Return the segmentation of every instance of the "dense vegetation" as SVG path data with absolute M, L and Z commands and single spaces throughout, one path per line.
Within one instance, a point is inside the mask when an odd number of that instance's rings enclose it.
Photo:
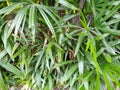
M 18 89 L 23 90 L 84 90 L 120 90 L 120 0 L 0 0 L 0 90 L 16 90 Z

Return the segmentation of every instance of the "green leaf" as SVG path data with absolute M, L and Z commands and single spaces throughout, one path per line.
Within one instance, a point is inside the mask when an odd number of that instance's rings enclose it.
M 0 73 L 0 89 L 3 90 L 8 90 L 5 83 L 1 73 L 1 70 Z
M 88 52 L 85 52 L 85 54 L 87 58 L 94 67 L 95 65 L 92 55 Z
M 70 20 L 75 17 L 79 15 L 78 14 L 74 14 L 70 15 L 68 14 L 62 18 L 64 19 L 62 20 L 66 21 Z
M 110 83 L 109 79 L 108 79 L 106 71 L 101 72 L 103 73 L 103 76 L 108 89 L 108 90 L 112 90 L 112 85 Z
M 93 70 L 89 72 L 86 77 L 85 77 L 80 85 L 77 90 L 80 90 L 81 88 L 84 84 L 85 83 L 87 82 L 90 77 L 93 73 L 94 71 Z M 77 79 L 76 77 L 76 80 L 80 78 L 79 76 Z
M 8 53 L 6 52 L 8 51 L 4 50 L 0 52 L 0 60 Z
M 103 39 L 103 42 L 106 47 L 107 51 L 111 54 L 115 55 L 116 54 L 115 51 L 105 39 Z
M 1 60 L 0 65 L 1 66 L 7 70 L 11 72 L 16 76 L 19 78 L 23 78 L 24 75 L 21 71 L 11 64 L 7 62 L 2 62 Z
M 100 74 L 101 73 L 101 69 L 98 62 L 96 61 L 98 60 L 94 60 L 93 56 L 88 52 L 85 52 L 85 54 L 87 58 L 90 62 L 96 69 L 97 74 L 99 70 Z
M 8 35 L 7 37 L 8 33 L 9 27 L 7 23 L 4 27 L 4 31 L 1 36 L 2 41 L 3 39 L 4 46 L 6 49 L 7 43 L 7 39 Z
M 112 41 L 109 42 L 109 44 L 110 46 L 114 46 L 120 44 L 120 39 Z
M 116 5 L 120 4 L 120 1 L 118 0 L 114 1 L 112 1 L 107 4 L 111 5 Z
M 15 26 L 15 31 L 14 36 L 15 34 L 14 38 L 16 42 L 17 35 L 23 20 L 26 13 L 27 13 L 27 8 L 28 10 L 29 6 L 25 6 L 27 7 L 24 7 L 21 9 L 20 10 L 16 16 L 10 28 L 8 34 L 8 38 Z
M 77 69 L 79 67 L 76 65 L 72 65 L 74 66 L 71 66 L 69 70 L 62 76 L 64 77 L 61 77 L 61 83 L 62 83 L 68 80 L 73 74 Z
M 39 56 L 36 64 L 35 65 L 35 72 L 37 70 L 39 65 L 40 65 L 40 62 L 44 54 L 45 50 L 43 49 L 39 52 Z
M 97 73 L 96 80 L 96 90 L 100 90 L 100 75 L 101 74 Z
M 55 25 L 56 23 L 61 30 L 62 28 L 60 24 L 59 25 L 59 20 L 57 20 L 54 14 L 56 13 L 53 14 L 52 12 L 54 12 L 49 9 L 48 8 L 50 7 L 43 7 L 43 9 L 52 19 L 56 22 Z
M 106 20 L 110 17 L 114 15 L 117 11 L 118 10 L 120 9 L 120 5 L 119 4 L 114 7 L 113 8 L 104 18 L 104 20 Z
M 35 17 L 37 17 L 36 8 L 33 4 L 30 8 L 29 15 L 29 27 L 32 31 L 33 39 L 33 43 L 35 40 L 35 34 L 36 26 L 37 22 L 36 24 L 37 19 L 36 21 L 37 18 Z
M 83 61 L 80 61 L 78 65 L 79 69 L 79 73 L 82 74 L 83 74 L 84 66 L 84 65 Z
M 51 22 L 50 21 L 48 17 L 39 4 L 38 6 L 37 4 L 37 7 L 40 13 L 44 19 L 50 30 L 53 35 L 55 35 L 55 32 Z
M 57 49 L 58 62 L 62 62 L 63 60 L 63 52 L 61 50 Z
M 68 61 L 61 62 L 59 63 L 54 65 L 53 69 L 58 67 L 62 67 L 63 66 L 74 62 L 76 61 L 70 60 Z
M 13 56 L 15 58 L 21 54 L 26 48 L 26 46 L 24 46 L 18 50 Z
M 57 2 L 69 8 L 74 10 L 78 10 L 79 9 L 65 0 L 57 0 Z
M 81 54 L 81 57 L 79 53 L 77 56 L 77 57 L 79 61 L 78 64 L 79 74 L 82 75 L 83 75 L 84 69 L 84 60 Z
M 37 72 L 36 77 L 35 75 L 36 84 L 40 89 L 41 83 L 41 77 L 40 73 Z
M 99 41 L 100 40 L 101 40 L 109 35 L 108 33 L 104 33 L 106 34 L 99 35 L 95 37 L 95 40 Z
M 14 54 L 15 50 L 18 48 L 19 44 L 20 43 L 15 43 L 12 51 L 12 54 Z
M 84 38 L 84 36 L 79 36 L 78 42 L 76 48 L 75 47 L 75 52 L 74 56 L 76 56 L 77 55 L 81 44 Z
M 6 24 L 4 30 L 4 31 L 1 36 L 2 42 L 3 40 L 4 47 L 7 52 L 12 60 L 14 61 L 13 54 L 12 53 L 13 43 L 9 38 L 9 41 L 7 41 L 7 37 L 9 28 L 8 24 Z
M 120 18 L 116 18 L 118 19 L 113 19 L 106 23 L 106 25 L 110 25 L 120 22 Z
M 119 36 L 120 35 L 120 31 L 118 30 L 111 29 L 107 28 L 101 28 L 103 27 L 99 28 L 99 30 L 105 33 L 110 33 L 108 34 Z
M 53 90 L 53 81 L 51 76 L 49 74 L 48 78 L 49 82 L 49 90 Z
M 99 21 L 100 17 L 101 19 L 104 14 L 108 3 L 108 1 L 106 0 L 104 0 L 104 4 L 103 2 L 102 7 L 100 10 L 100 13 L 97 18 Z
M 8 13 L 6 14 L 8 14 L 20 5 L 22 5 L 22 3 L 13 3 L 15 4 L 11 4 L 11 5 L 4 8 L 0 9 L 0 14 Z
M 108 73 L 110 77 L 119 87 L 120 89 L 120 85 L 119 81 L 115 76 L 115 75 L 108 71 Z
M 104 56 L 106 60 L 110 63 L 112 63 L 112 57 L 107 53 L 103 53 Z
M 105 50 L 105 48 L 101 48 L 97 53 L 97 57 L 101 56 L 101 53 L 102 55 Z
M 63 52 L 64 51 L 60 46 L 60 45 L 55 42 L 53 43 L 55 47 Z

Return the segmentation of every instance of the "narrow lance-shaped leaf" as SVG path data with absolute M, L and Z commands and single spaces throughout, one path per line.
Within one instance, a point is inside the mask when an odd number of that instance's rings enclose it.
M 51 13 L 49 9 L 48 11 L 48 9 L 43 7 L 44 11 L 56 22 L 57 26 L 61 29 L 62 28 L 60 24 L 59 23 L 59 22 L 56 18 L 52 13 L 52 11 Z
M 96 69 L 97 74 L 99 70 L 99 73 L 103 73 L 101 71 L 101 69 L 97 61 L 95 60 L 94 59 L 92 55 L 88 52 L 85 52 L 85 54 L 87 58 L 90 62 Z
M 51 76 L 49 74 L 48 78 L 49 82 L 49 90 L 53 90 L 53 81 Z
M 7 38 L 9 27 L 7 23 L 4 27 L 4 31 L 1 35 L 1 40 L 2 38 L 4 46 L 6 49 L 7 43 Z
M 107 51 L 111 54 L 115 55 L 116 54 L 115 51 L 104 38 L 103 40 L 102 40 L 104 44 L 106 47 Z
M 86 81 L 88 81 L 88 80 L 93 73 L 94 71 L 92 69 L 92 72 L 91 70 L 83 80 L 81 85 L 79 86 L 77 90 L 80 90 L 82 86 L 83 86 Z M 76 79 L 76 80 L 80 78 L 79 77 L 77 78 Z
M 100 90 L 100 74 L 101 73 L 97 72 L 96 79 L 96 90 Z
M 95 37 L 95 40 L 99 41 L 100 40 L 101 40 L 109 35 L 108 33 L 104 33 L 106 34 L 99 35 Z
M 23 3 L 14 3 L 12 4 L 11 5 L 4 8 L 0 9 L 0 14 L 9 13 L 19 6 L 20 5 Z
M 107 62 L 112 63 L 112 58 L 109 54 L 105 53 L 103 53 L 104 56 L 107 61 Z
M 6 52 L 8 51 L 4 50 L 0 52 L 0 59 L 1 59 L 8 53 Z
M 110 25 L 120 22 L 120 18 L 115 18 L 117 19 L 113 19 L 107 22 L 106 21 L 106 25 Z
M 9 29 L 8 24 L 6 24 L 5 27 L 4 31 L 1 36 L 1 38 L 3 42 L 5 49 L 9 55 L 12 60 L 14 61 L 13 55 L 12 54 L 12 50 L 13 46 L 11 41 L 9 41 L 11 40 L 7 41 L 7 33 Z
M 46 54 L 48 54 L 51 60 L 51 65 L 53 65 L 55 61 L 54 58 L 52 50 L 52 48 L 49 49 L 49 51 L 48 49 Z
M 38 58 L 37 62 L 35 66 L 35 72 L 37 70 L 39 65 L 40 65 L 40 62 L 44 54 L 45 50 L 44 48 L 38 53 L 40 54 Z
M 13 54 L 18 47 L 19 45 L 19 43 L 15 43 L 13 48 L 12 53 Z
M 46 49 L 46 51 L 47 53 L 45 54 L 48 54 L 51 60 L 51 64 L 53 65 L 54 63 L 54 59 L 52 49 L 52 47 L 54 43 L 52 40 L 48 45 Z
M 103 14 L 104 15 L 108 2 L 107 0 L 104 0 L 104 2 L 101 9 L 100 8 L 100 13 L 97 18 L 98 19 L 102 18 Z
M 97 55 L 94 43 L 95 43 L 94 40 L 93 38 L 90 44 L 90 50 L 93 57 L 93 58 L 96 68 L 97 73 L 99 69 L 99 65 L 97 59 Z
M 35 36 L 36 24 L 36 19 L 37 15 L 36 8 L 34 5 L 32 5 L 29 12 L 29 27 L 32 31 L 32 36 L 33 34 L 32 39 L 34 43 L 35 40 Z
M 103 76 L 108 89 L 108 90 L 112 90 L 112 87 L 108 78 L 107 75 L 106 71 L 105 70 L 101 73 L 103 73 Z
M 55 32 L 51 22 L 50 21 L 46 14 L 42 9 L 41 6 L 37 5 L 38 9 L 40 13 L 44 19 L 50 30 L 53 35 L 55 35 Z
M 75 10 L 79 9 L 65 0 L 56 0 L 57 2 L 71 9 Z
M 26 13 L 28 8 L 29 8 L 29 6 L 25 6 L 27 7 L 24 7 L 20 10 L 15 18 L 15 21 L 14 19 L 13 24 L 15 24 L 15 37 L 14 38 L 16 42 L 16 40 L 17 34 L 20 28 L 20 26 L 22 23 L 24 17 Z M 8 33 L 8 36 L 10 33 L 12 32 Z M 11 29 L 10 31 L 12 31 Z M 12 26 L 12 25 L 11 24 L 11 26 Z
M 84 36 L 80 36 L 78 40 L 78 41 L 77 45 L 75 49 L 75 53 L 74 56 L 76 56 L 79 50 L 81 44 L 84 38 Z
M 26 20 L 27 12 L 24 16 L 22 25 L 20 31 L 21 35 L 25 41 L 28 46 L 28 42 L 26 37 L 25 36 L 25 35 L 23 31 L 25 27 L 24 27 L 26 23 Z
M 110 17 L 114 15 L 116 12 L 116 11 L 120 9 L 120 5 L 119 4 L 115 6 L 104 18 L 104 20 L 106 20 Z
M 83 60 L 80 60 L 78 64 L 79 70 L 79 72 L 82 76 L 84 68 L 84 64 Z
M 26 46 L 23 46 L 21 49 L 19 46 L 19 50 L 12 56 L 15 58 L 21 54 L 26 48 Z
M 108 71 L 108 73 L 110 77 L 119 87 L 120 89 L 120 84 L 118 79 L 116 78 L 114 74 L 111 74 L 113 73 Z
M 120 31 L 118 30 L 111 29 L 107 28 L 103 28 L 99 27 L 99 30 L 105 33 L 110 33 L 108 34 L 119 36 L 120 35 Z
M 63 77 L 61 77 L 61 81 L 62 83 L 68 80 L 73 74 L 77 69 L 79 67 L 75 64 L 76 65 L 71 66 L 69 70 L 65 73 Z
M 78 65 L 79 73 L 81 76 L 82 77 L 83 76 L 84 68 L 84 60 L 81 54 L 79 53 L 77 56 L 78 62 L 79 60 Z
M 11 64 L 7 62 L 2 62 L 1 60 L 0 65 L 1 67 L 2 65 L 2 67 L 16 75 L 17 77 L 22 78 L 23 78 L 24 75 L 21 71 Z
M 76 61 L 70 60 L 68 61 L 61 62 L 59 63 L 54 65 L 53 69 L 56 68 L 61 67 L 68 64 L 74 63 Z
M 0 71 L 0 89 L 4 90 L 8 90 L 5 83 L 1 73 Z

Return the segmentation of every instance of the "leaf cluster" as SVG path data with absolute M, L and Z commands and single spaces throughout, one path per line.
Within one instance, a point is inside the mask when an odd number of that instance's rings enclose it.
M 4 90 L 21 88 L 19 89 L 41 90 L 62 90 L 60 89 L 67 90 L 65 89 L 72 90 L 116 90 L 120 89 L 120 0 L 18 0 L 0 0 L 0 89 Z

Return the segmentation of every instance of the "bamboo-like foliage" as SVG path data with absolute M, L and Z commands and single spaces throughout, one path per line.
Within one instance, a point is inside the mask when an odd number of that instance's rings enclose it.
M 0 0 L 0 89 L 3 90 L 23 89 L 28 90 L 75 90 L 119 90 L 120 88 L 120 34 L 120 0 L 111 0 Z

